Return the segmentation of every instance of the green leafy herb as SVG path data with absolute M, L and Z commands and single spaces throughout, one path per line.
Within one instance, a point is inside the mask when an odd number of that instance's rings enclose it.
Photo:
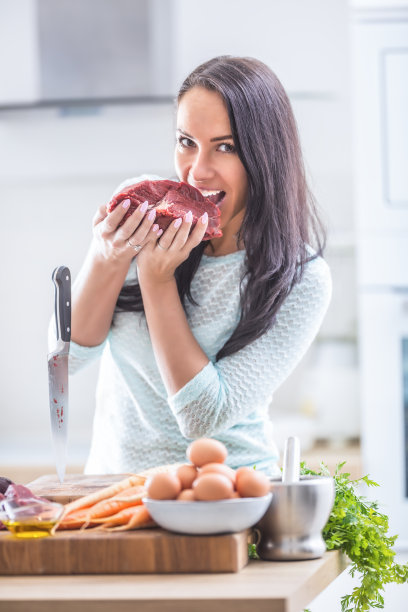
M 250 559 L 260 559 L 260 558 L 257 552 L 257 547 L 255 543 L 249 543 L 248 546 L 248 555 Z
M 351 594 L 342 597 L 341 602 L 342 612 L 364 612 L 374 608 L 384 608 L 384 600 L 381 592 L 387 583 L 404 583 L 408 581 L 408 564 L 402 565 L 395 563 L 393 546 L 398 536 L 388 536 L 388 517 L 378 511 L 378 503 L 369 501 L 356 493 L 356 486 L 362 482 L 369 486 L 380 486 L 366 476 L 356 480 L 350 480 L 350 474 L 341 472 L 345 462 L 337 465 L 334 476 L 336 494 L 333 508 L 328 521 L 323 531 L 323 536 L 328 550 L 339 549 L 348 556 L 351 562 L 350 573 L 353 578 L 357 571 L 361 576 L 360 586 L 356 587 Z M 327 466 L 322 463 L 319 472 L 308 469 L 303 461 L 301 467 L 301 474 L 331 476 Z

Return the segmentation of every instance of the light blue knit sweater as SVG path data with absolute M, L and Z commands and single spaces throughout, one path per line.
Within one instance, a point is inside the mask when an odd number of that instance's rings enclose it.
M 329 269 L 323 259 L 318 258 L 307 264 L 303 278 L 294 288 L 280 309 L 273 327 L 261 337 L 234 354 L 215 362 L 215 356 L 231 334 L 239 319 L 239 285 L 244 258 L 244 250 L 218 258 L 204 255 L 192 283 L 192 295 L 199 305 L 195 307 L 187 302 L 187 315 L 192 332 L 209 359 L 209 363 L 175 395 L 168 396 L 156 364 L 144 316 L 139 313 L 121 313 L 117 315 L 106 339 L 100 346 L 88 348 L 71 343 L 70 374 L 75 372 L 93 359 L 101 358 L 91 448 L 85 470 L 87 474 L 135 472 L 158 465 L 186 462 L 186 447 L 193 438 L 214 436 L 228 447 L 227 463 L 234 468 L 243 465 L 254 465 L 270 474 L 276 473 L 278 456 L 268 412 L 275 391 L 294 369 L 316 336 L 329 303 L 331 294 L 331 279 Z M 136 278 L 136 263 L 134 259 L 129 270 L 128 280 Z

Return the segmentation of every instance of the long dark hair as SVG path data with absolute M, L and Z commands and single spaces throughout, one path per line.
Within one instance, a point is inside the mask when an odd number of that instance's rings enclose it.
M 301 279 L 306 263 L 323 252 L 325 233 L 317 213 L 315 203 L 307 185 L 297 126 L 289 100 L 279 80 L 269 67 L 254 58 L 219 56 L 197 67 L 183 82 L 177 100 L 196 85 L 220 93 L 228 112 L 234 144 L 238 155 L 246 170 L 248 181 L 248 196 L 245 214 L 238 238 L 244 245 L 246 251 L 244 273 L 241 282 L 241 313 L 239 323 L 231 336 L 217 354 L 217 360 L 234 353 L 259 337 L 273 325 L 277 312 L 294 285 Z M 180 297 L 184 305 L 186 299 L 197 306 L 191 295 L 191 282 L 200 262 L 206 243 L 201 243 L 177 269 L 175 274 Z M 124 286 L 117 301 L 117 311 L 144 311 L 139 284 Z M 308 249 L 308 244 L 315 250 L 312 255 Z

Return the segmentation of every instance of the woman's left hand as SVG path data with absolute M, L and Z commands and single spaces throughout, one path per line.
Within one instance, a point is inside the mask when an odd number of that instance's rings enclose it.
M 145 245 L 141 252 L 137 256 L 138 278 L 141 287 L 146 284 L 157 283 L 165 283 L 174 279 L 174 274 L 176 269 L 183 261 L 187 259 L 192 249 L 198 245 L 202 240 L 205 234 L 208 223 L 208 214 L 204 213 L 198 220 L 190 234 L 193 216 L 190 210 L 183 218 L 178 218 L 171 223 L 157 241 L 153 241 Z

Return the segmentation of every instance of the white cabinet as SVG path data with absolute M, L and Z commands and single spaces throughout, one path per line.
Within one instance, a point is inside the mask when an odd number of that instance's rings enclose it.
M 403 30 L 405 43 L 398 47 L 393 46 L 384 50 L 382 60 L 382 70 L 384 95 L 383 102 L 384 166 L 384 199 L 388 206 L 408 210 L 408 25 Z
M 357 221 L 358 229 L 363 232 L 381 232 L 406 230 L 408 226 L 408 8 L 405 20 L 399 17 L 394 19 L 388 13 L 386 21 L 365 17 L 361 11 L 352 26 L 353 44 L 353 82 L 355 95 L 356 175 Z
M 400 534 L 399 545 L 408 543 L 408 375 L 408 83 L 408 7 L 393 10 L 377 8 L 357 11 L 352 25 L 355 104 L 355 131 L 356 139 L 355 160 L 359 301 L 359 332 L 362 420 L 362 443 L 364 471 L 381 484 L 380 489 L 371 494 L 378 499 L 383 509 L 390 517 L 390 531 Z

